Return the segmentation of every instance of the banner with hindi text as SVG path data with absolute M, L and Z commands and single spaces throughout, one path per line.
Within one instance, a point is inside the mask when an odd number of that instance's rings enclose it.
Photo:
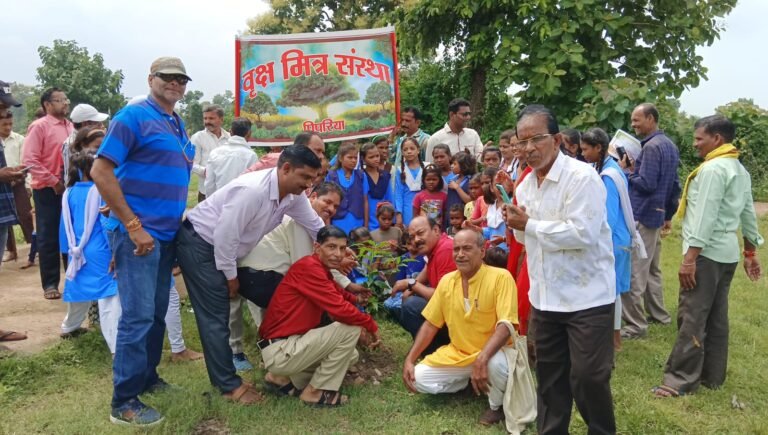
M 390 131 L 396 127 L 399 110 L 399 96 L 396 45 L 394 27 L 378 29 L 283 35 L 256 35 L 239 37 L 236 41 L 236 66 L 237 76 L 235 106 L 235 115 L 249 118 L 253 122 L 252 139 L 255 145 L 270 146 L 292 144 L 294 136 L 303 131 L 316 131 L 328 142 L 368 137 Z

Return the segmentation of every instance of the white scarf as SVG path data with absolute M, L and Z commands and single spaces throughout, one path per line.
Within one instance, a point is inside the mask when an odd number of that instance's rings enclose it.
M 619 193 L 621 209 L 624 219 L 631 236 L 632 253 L 642 259 L 647 258 L 647 253 L 643 242 L 637 229 L 633 216 L 633 212 L 628 194 L 628 190 L 621 173 L 612 167 L 605 167 L 600 175 L 605 175 L 611 178 L 616 186 Z
M 70 257 L 69 264 L 66 270 L 66 279 L 73 280 L 76 276 L 80 268 L 86 264 L 86 259 L 83 253 L 84 249 L 88 242 L 95 224 L 98 220 L 99 207 L 101 200 L 99 193 L 95 185 L 89 189 L 85 203 L 84 230 L 79 245 L 75 245 L 76 241 L 68 199 L 71 189 L 67 189 L 64 194 L 62 200 L 62 216 L 68 244 L 68 253 Z
M 408 187 L 410 191 L 422 191 L 422 168 L 420 168 L 415 178 L 412 173 L 410 168 L 406 165 L 404 165 L 403 169 L 405 172 L 405 183 Z

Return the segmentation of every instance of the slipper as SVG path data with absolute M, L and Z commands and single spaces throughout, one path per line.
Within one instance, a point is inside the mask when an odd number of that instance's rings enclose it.
M 316 402 L 310 402 L 302 400 L 305 404 L 313 407 L 322 408 L 334 408 L 342 406 L 348 404 L 348 397 L 341 394 L 340 391 L 322 390 L 320 399 Z
M 27 335 L 25 334 L 13 331 L 4 331 L 0 330 L 0 342 L 9 341 L 18 341 L 27 339 Z
M 56 289 L 46 289 L 44 293 L 44 298 L 48 300 L 53 300 L 60 299 L 61 297 L 61 293 Z
M 671 387 L 665 385 L 661 385 L 652 388 L 651 393 L 657 398 L 675 398 L 680 397 L 685 395 L 685 393 L 682 393 L 675 389 Z
M 290 382 L 286 384 L 281 386 L 273 382 L 268 381 L 264 381 L 265 390 L 273 394 L 280 396 L 299 397 L 303 390 L 296 387 Z
M 254 389 L 252 385 L 244 381 L 241 386 L 229 393 L 224 394 L 223 396 L 226 400 L 243 405 L 250 405 L 262 402 L 264 400 L 264 396 L 258 391 Z

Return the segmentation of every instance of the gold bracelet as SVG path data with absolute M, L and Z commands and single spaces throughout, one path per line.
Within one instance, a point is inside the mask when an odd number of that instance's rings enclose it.
M 138 230 L 142 228 L 142 224 L 138 217 L 139 216 L 136 216 L 130 221 L 125 225 L 127 231 L 129 232 L 133 232 Z

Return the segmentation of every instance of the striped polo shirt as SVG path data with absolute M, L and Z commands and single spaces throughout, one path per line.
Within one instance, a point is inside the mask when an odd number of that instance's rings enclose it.
M 110 123 L 106 136 L 96 156 L 112 161 L 116 165 L 115 174 L 128 205 L 141 221 L 144 228 L 149 234 L 161 241 L 171 241 L 179 228 L 186 203 L 191 169 L 194 156 L 194 147 L 186 134 L 184 124 L 180 117 L 174 112 L 172 116 L 164 112 L 150 95 L 145 101 L 124 107 Z M 126 231 L 116 216 L 111 214 L 107 228 Z

